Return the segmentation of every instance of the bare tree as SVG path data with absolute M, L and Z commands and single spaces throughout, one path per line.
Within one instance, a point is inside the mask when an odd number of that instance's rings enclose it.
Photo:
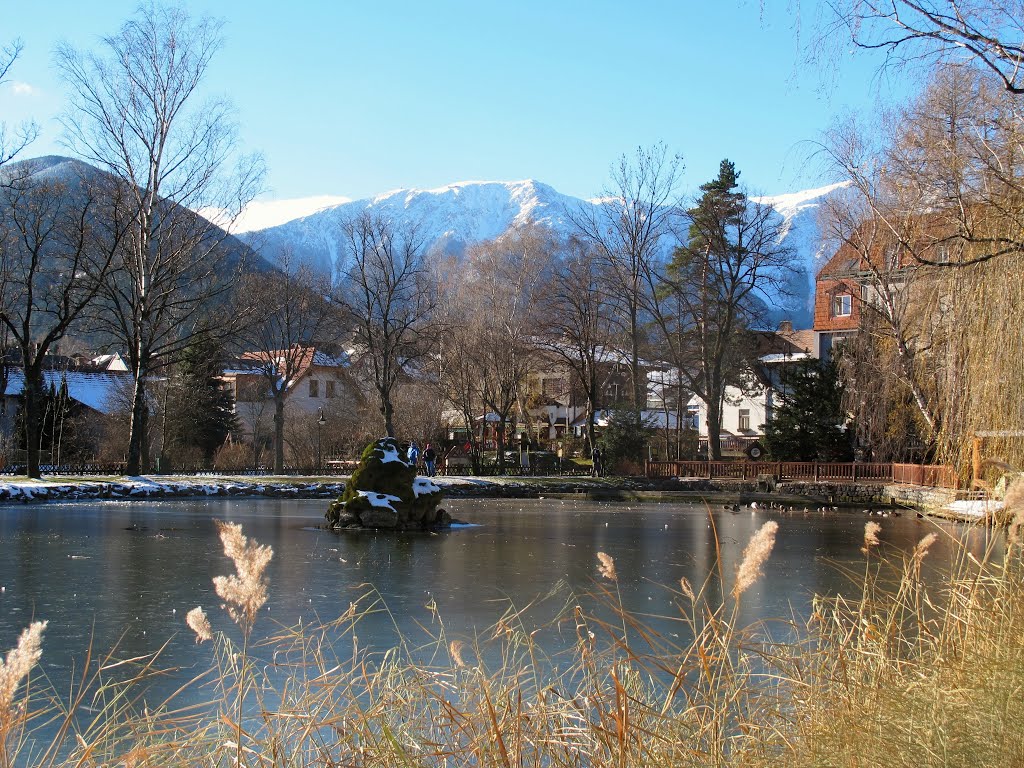
M 432 343 L 430 329 L 436 302 L 435 288 L 425 268 L 423 243 L 415 226 L 399 231 L 390 220 L 369 212 L 364 212 L 345 221 L 341 228 L 342 256 L 336 270 L 337 284 L 333 295 L 352 334 L 356 355 L 370 370 L 386 434 L 395 437 L 393 392 L 402 375 L 430 351 Z
M 29 144 L 38 136 L 39 129 L 35 123 L 29 122 L 20 125 L 9 135 L 6 123 L 0 121 L 0 167 L 12 160 Z M 20 40 L 16 40 L 11 43 L 0 48 L 0 86 L 7 82 L 8 74 L 23 50 L 23 45 Z
M 480 385 L 481 378 L 479 346 L 482 338 L 477 326 L 479 315 L 472 311 L 473 295 L 466 290 L 460 263 L 452 257 L 444 260 L 433 270 L 438 289 L 436 324 L 438 367 L 438 386 L 443 402 L 457 411 L 469 439 L 471 459 L 474 473 L 479 474 L 481 445 L 476 432 L 477 419 L 485 416 L 486 408 L 483 403 Z
M 825 36 L 835 36 L 842 31 L 860 48 L 885 51 L 890 63 L 950 61 L 967 61 L 992 73 L 1007 92 L 1024 95 L 1024 4 L 1019 0 L 836 0 L 827 4 L 832 13 L 824 28 Z
M 541 301 L 544 308 L 538 328 L 538 339 L 543 353 L 566 367 L 572 374 L 571 388 L 581 391 L 586 401 L 588 447 L 592 451 L 596 444 L 595 416 L 604 405 L 601 398 L 608 369 L 608 358 L 619 330 L 617 314 L 614 310 L 614 300 L 603 277 L 601 258 L 585 243 L 573 238 L 568 244 L 565 258 L 561 266 L 542 290 Z
M 29 161 L 25 173 L 6 181 L 0 192 L 0 320 L 20 353 L 24 376 L 23 407 L 27 454 L 26 472 L 29 477 L 40 478 L 39 455 L 43 414 L 41 410 L 45 389 L 44 367 L 48 353 L 61 341 L 97 295 L 108 272 L 122 232 L 105 228 L 118 220 L 103 209 L 111 200 L 82 183 L 69 186 L 35 178 Z
M 497 418 L 497 460 L 499 473 L 505 469 L 505 435 L 515 414 L 525 417 L 525 409 L 522 404 L 523 386 L 536 358 L 535 332 L 540 306 L 536 300 L 540 286 L 550 278 L 554 244 L 548 231 L 538 227 L 515 228 L 497 240 L 480 244 L 471 249 L 462 275 L 467 296 L 466 307 L 476 339 L 476 358 L 481 401 Z
M 0 169 L 15 158 L 38 134 L 38 126 L 33 123 L 22 124 L 15 129 L 13 135 L 9 134 L 6 122 L 0 122 Z M 0 401 L 6 401 L 2 394 L 6 393 L 9 380 L 10 368 L 7 354 L 11 341 L 8 327 L 4 324 L 0 330 Z M 11 68 L 19 57 L 23 48 L 21 40 L 16 40 L 0 49 L 0 86 L 6 83 Z M 0 403 L 0 416 L 4 415 L 5 404 Z
M 631 400 L 638 413 L 646 404 L 647 382 L 640 364 L 645 338 L 644 330 L 653 292 L 655 277 L 668 250 L 668 239 L 673 237 L 680 220 L 681 210 L 678 186 L 683 167 L 681 157 L 670 155 L 664 143 L 648 148 L 638 148 L 633 156 L 623 155 L 611 171 L 611 187 L 604 192 L 600 205 L 589 205 L 568 213 L 579 237 L 599 254 L 606 269 L 607 295 L 615 298 L 626 335 L 625 351 L 629 359 L 631 380 Z
M 701 186 L 702 196 L 688 214 L 691 222 L 688 245 L 678 248 L 661 281 L 655 318 L 665 350 L 688 388 L 706 404 L 710 459 L 721 459 L 721 415 L 726 386 L 739 383 L 746 369 L 748 332 L 762 317 L 767 304 L 787 291 L 793 251 L 781 243 L 783 222 L 769 206 L 750 200 L 738 187 L 738 174 L 730 161 L 722 160 L 718 178 Z
M 258 158 L 244 158 L 232 169 L 237 133 L 228 104 L 223 99 L 197 103 L 197 94 L 211 59 L 221 44 L 220 25 L 207 17 L 195 21 L 180 7 L 147 4 L 114 35 L 102 39 L 102 54 L 84 53 L 63 44 L 57 51 L 57 64 L 71 90 L 70 105 L 64 120 L 69 145 L 85 159 L 107 171 L 121 184 L 124 203 L 120 214 L 132 227 L 105 292 L 107 329 L 126 349 L 134 380 L 127 466 L 130 475 L 143 469 L 148 406 L 146 394 L 147 380 L 155 370 L 172 360 L 197 337 L 221 335 L 226 313 L 215 319 L 208 310 L 226 292 L 240 261 L 224 231 L 191 212 L 214 207 L 235 213 L 255 195 L 263 173 Z
M 284 470 L 286 426 L 286 399 L 300 373 L 313 363 L 316 346 L 325 341 L 334 316 L 327 297 L 330 287 L 326 279 L 313 273 L 305 266 L 293 271 L 286 258 L 281 272 L 258 273 L 245 277 L 238 296 L 241 304 L 258 308 L 258 313 L 240 329 L 239 338 L 247 351 L 246 358 L 259 371 L 262 383 L 273 401 L 273 428 L 274 473 L 280 473 Z M 258 424 L 253 424 L 254 440 L 258 440 Z

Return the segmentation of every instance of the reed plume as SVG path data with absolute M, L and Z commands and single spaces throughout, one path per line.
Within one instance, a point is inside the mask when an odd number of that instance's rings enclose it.
M 598 552 L 597 557 L 599 561 L 599 565 L 598 570 L 601 576 L 613 582 L 617 582 L 617 574 L 614 559 L 606 553 L 602 552 Z
M 42 635 L 47 625 L 46 621 L 34 622 L 27 628 L 23 630 L 15 647 L 8 652 L 5 659 L 0 659 L 0 718 L 9 711 L 14 701 L 15 694 L 20 683 L 29 673 L 41 657 L 42 653 L 41 644 Z
M 866 555 L 870 554 L 871 549 L 880 545 L 878 534 L 881 530 L 881 525 L 876 522 L 870 521 L 865 524 L 864 537 L 864 543 L 861 552 Z
M 196 644 L 213 639 L 212 629 L 208 618 L 202 607 L 197 607 L 189 611 L 186 617 L 186 624 L 196 633 Z
M 273 555 L 272 547 L 251 542 L 242 533 L 242 528 L 240 524 L 217 522 L 225 555 L 233 560 L 237 574 L 213 577 L 216 594 L 223 599 L 230 616 L 246 633 L 250 631 L 260 608 L 266 603 L 268 583 L 263 574 Z
M 737 598 L 758 580 L 763 574 L 763 566 L 770 555 L 773 548 L 778 525 L 775 521 L 768 521 L 752 537 L 743 553 L 743 559 L 737 571 L 737 579 L 732 594 Z
M 914 548 L 912 555 L 918 566 L 928 554 L 931 546 L 938 540 L 938 535 L 933 532 L 923 537 Z
M 1021 526 L 1024 526 L 1024 475 L 1020 475 L 1008 486 L 1004 499 L 1004 506 L 1005 514 L 1009 522 L 1009 531 L 1007 540 L 1008 546 L 1012 547 L 1019 543 Z

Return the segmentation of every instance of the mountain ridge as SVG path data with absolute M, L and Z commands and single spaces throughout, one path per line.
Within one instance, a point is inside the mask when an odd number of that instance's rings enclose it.
M 426 244 L 458 255 L 473 243 L 496 239 L 516 226 L 533 223 L 545 226 L 564 236 L 572 233 L 571 211 L 609 204 L 607 198 L 584 199 L 561 194 L 554 187 L 533 178 L 516 181 L 461 181 L 429 189 L 400 188 L 369 197 L 341 203 L 277 225 L 242 233 L 238 236 L 260 251 L 270 262 L 280 265 L 286 256 L 291 267 L 304 263 L 323 273 L 332 273 L 341 252 L 339 240 L 340 225 L 350 216 L 365 212 L 383 215 L 399 226 L 416 223 Z M 845 186 L 841 183 L 778 195 L 750 197 L 773 208 L 780 217 L 784 241 L 796 250 L 796 272 L 788 281 L 793 297 L 777 297 L 770 309 L 773 320 L 789 319 L 799 326 L 809 327 L 813 316 L 814 278 L 823 261 L 822 241 L 816 217 L 821 202 Z

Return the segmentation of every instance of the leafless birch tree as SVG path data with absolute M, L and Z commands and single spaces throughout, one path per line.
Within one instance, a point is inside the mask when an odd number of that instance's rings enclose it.
M 229 314 L 216 317 L 209 310 L 227 290 L 239 265 L 239 253 L 223 231 L 191 212 L 215 207 L 235 214 L 253 197 L 261 180 L 262 166 L 257 158 L 244 158 L 233 168 L 237 134 L 230 108 L 224 100 L 199 101 L 198 91 L 221 41 L 220 24 L 207 18 L 194 20 L 181 7 L 147 4 L 113 36 L 103 38 L 100 53 L 83 52 L 63 44 L 57 51 L 57 64 L 72 92 L 64 123 L 69 146 L 86 160 L 106 171 L 120 183 L 124 204 L 119 214 L 132 225 L 104 294 L 109 332 L 126 350 L 134 380 L 127 465 L 130 475 L 143 469 L 148 405 L 146 393 L 148 377 L 183 351 L 195 337 L 219 335 Z

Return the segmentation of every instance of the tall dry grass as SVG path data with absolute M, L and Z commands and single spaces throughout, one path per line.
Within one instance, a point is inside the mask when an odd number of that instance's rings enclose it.
M 1024 765 L 1024 585 L 1018 545 L 1005 554 L 998 542 L 982 557 L 957 546 L 953 562 L 933 563 L 934 533 L 905 554 L 886 547 L 884 526 L 868 523 L 859 596 L 816 598 L 809 623 L 740 626 L 742 601 L 769 562 L 774 539 L 786 533 L 770 522 L 753 537 L 735 573 L 719 568 L 698 586 L 684 579 L 668 590 L 677 612 L 652 619 L 624 610 L 615 559 L 599 552 L 591 594 L 561 593 L 561 608 L 552 620 L 536 624 L 528 607 L 506 610 L 489 629 L 473 637 L 449 635 L 442 616 L 436 615 L 421 643 L 396 635 L 395 647 L 380 652 L 361 647 L 360 622 L 389 609 L 370 587 L 337 619 L 320 626 L 262 627 L 258 612 L 268 586 L 262 571 L 273 554 L 230 526 L 221 532 L 236 573 L 218 581 L 226 616 L 196 608 L 186 619 L 199 640 L 212 642 L 214 665 L 208 674 L 187 685 L 189 707 L 177 696 L 151 703 L 142 694 L 147 676 L 157 672 L 155 659 L 135 660 L 134 674 L 116 677 L 127 666 L 110 656 L 84 665 L 97 671 L 60 696 L 29 674 L 39 654 L 41 626 L 33 625 L 1 668 L 0 766 L 488 766 L 500 767 L 755 766 Z

